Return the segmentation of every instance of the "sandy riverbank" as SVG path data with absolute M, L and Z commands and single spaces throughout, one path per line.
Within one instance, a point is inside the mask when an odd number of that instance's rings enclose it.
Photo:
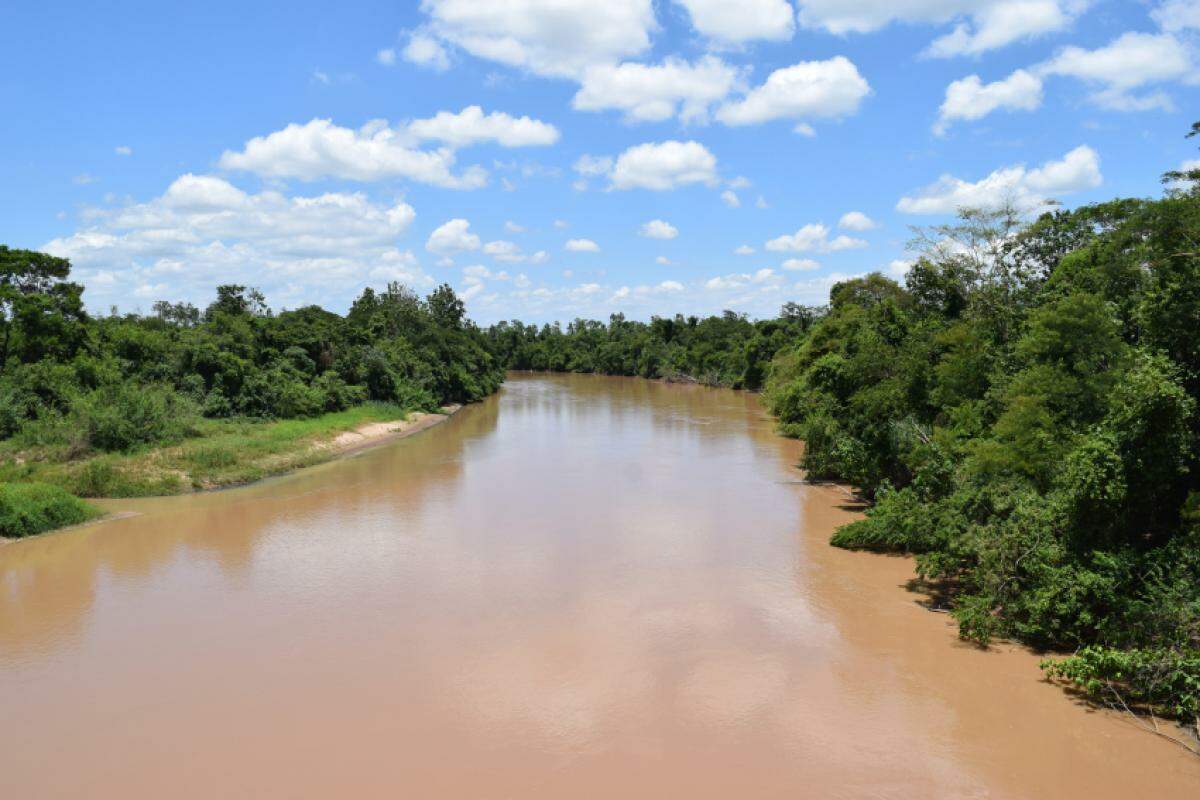
M 452 405 L 441 408 L 440 413 L 413 412 L 406 419 L 383 422 L 368 423 L 350 431 L 342 432 L 329 440 L 317 443 L 314 447 L 345 456 L 415 434 L 447 420 L 461 409 L 462 405 Z

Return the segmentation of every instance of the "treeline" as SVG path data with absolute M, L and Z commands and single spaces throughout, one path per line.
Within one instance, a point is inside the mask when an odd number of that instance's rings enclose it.
M 612 315 L 608 323 L 577 318 L 564 330 L 560 324 L 538 326 L 504 321 L 487 328 L 485 334 L 493 353 L 510 369 L 601 374 L 644 377 L 753 390 L 761 389 L 770 361 L 781 348 L 804 334 L 817 318 L 815 311 L 789 302 L 778 319 L 751 321 L 745 316 L 727 310 L 722 316 L 654 318 L 648 323 L 628 320 L 621 314 Z
M 494 350 L 512 366 L 662 377 L 685 373 L 722 386 L 758 387 L 785 433 L 806 440 L 804 467 L 811 477 L 850 481 L 871 504 L 865 519 L 838 530 L 832 541 L 838 546 L 915 554 L 918 574 L 957 618 L 963 636 L 981 643 L 1004 636 L 1071 657 L 1047 661 L 1046 669 L 1105 702 L 1171 715 L 1193 726 L 1200 724 L 1200 256 L 1200 172 L 1167 175 L 1168 190 L 1160 200 L 1126 199 L 1046 214 L 1029 224 L 1010 209 L 993 212 L 965 211 L 957 223 L 920 232 L 914 244 L 920 256 L 901 284 L 877 274 L 837 284 L 825 309 L 789 309 L 780 319 L 753 323 L 731 314 L 707 320 L 654 320 L 647 326 L 614 317 L 610 324 L 575 322 L 566 330 L 502 324 L 487 331 Z
M 464 306 L 449 286 L 441 286 L 424 298 L 395 283 L 382 292 L 366 289 L 344 317 L 314 306 L 274 314 L 258 291 L 237 285 L 219 286 L 214 300 L 204 309 L 185 303 L 155 302 L 152 313 L 94 316 L 85 313 L 81 285 L 70 281 L 70 263 L 46 254 L 0 247 L 0 447 L 7 460 L 2 473 L 11 480 L 35 471 L 36 460 L 77 461 L 99 453 L 123 452 L 182 441 L 195 433 L 197 424 L 206 420 L 276 420 L 312 417 L 373 402 L 408 410 L 435 411 L 440 405 L 474 401 L 497 390 L 504 371 L 489 349 L 481 331 L 465 317 Z

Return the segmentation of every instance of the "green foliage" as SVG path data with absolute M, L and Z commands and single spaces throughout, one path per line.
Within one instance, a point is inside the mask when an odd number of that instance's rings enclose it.
M 19 538 L 86 521 L 98 515 L 94 509 L 59 487 L 40 483 L 0 483 L 0 537 Z
M 243 481 L 317 460 L 305 426 L 256 427 L 251 435 L 213 440 L 210 419 L 223 419 L 226 431 L 272 420 L 323 419 L 335 428 L 363 409 L 371 421 L 386 411 L 394 420 L 413 410 L 433 411 L 446 403 L 472 402 L 497 390 L 504 371 L 450 287 L 442 285 L 425 300 L 395 283 L 379 293 L 366 289 L 345 317 L 312 306 L 274 314 L 259 291 L 238 285 L 218 286 L 216 299 L 203 312 L 187 303 L 156 302 L 153 315 L 89 317 L 82 312 L 81 287 L 67 282 L 70 263 L 44 254 L 0 248 L 0 478 L 25 481 L 37 476 L 84 497 L 135 496 L 176 493 L 191 483 L 201 486 Z M 195 440 L 206 440 L 204 448 L 190 447 Z
M 627 320 L 622 314 L 612 315 L 608 323 L 578 318 L 564 329 L 558 324 L 539 327 L 518 322 L 500 322 L 485 331 L 493 354 L 509 369 L 635 376 L 756 390 L 762 387 L 771 358 L 787 342 L 800 335 L 812 324 L 820 312 L 788 303 L 778 319 L 753 322 L 734 312 L 708 317 L 655 317 L 648 323 Z
M 1155 200 L 1119 200 L 1069 211 L 1058 210 L 1026 225 L 1009 212 L 966 212 L 960 222 L 918 235 L 921 256 L 901 286 L 875 274 L 834 287 L 829 313 L 774 358 L 764 395 L 785 432 L 806 438 L 805 465 L 812 475 L 852 481 L 874 502 L 865 519 L 840 529 L 832 539 L 837 546 L 915 553 L 919 574 L 948 598 L 963 636 L 978 642 L 1009 636 L 1043 648 L 1075 650 L 1074 657 L 1047 663 L 1048 671 L 1106 702 L 1126 702 L 1192 720 L 1200 707 L 1200 343 L 1200 192 L 1195 184 Z
M 178 441 L 189 433 L 194 423 L 195 412 L 191 401 L 166 386 L 152 384 L 140 386 L 127 382 L 123 382 L 96 390 L 80 397 L 74 408 L 72 427 L 84 437 L 87 445 L 101 451 L 124 451 L 140 445 Z

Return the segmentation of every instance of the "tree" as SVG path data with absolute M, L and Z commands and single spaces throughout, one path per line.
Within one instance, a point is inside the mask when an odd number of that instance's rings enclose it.
M 20 348 L 24 360 L 35 360 L 51 352 L 73 353 L 83 339 L 82 323 L 86 320 L 81 298 L 83 286 L 65 281 L 72 269 L 68 260 L 29 250 L 13 249 L 0 245 L 0 325 L 3 329 L 0 345 L 0 372 L 6 368 L 11 351 Z

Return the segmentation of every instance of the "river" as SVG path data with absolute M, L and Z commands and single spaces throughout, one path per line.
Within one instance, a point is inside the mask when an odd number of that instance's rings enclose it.
M 1183 798 L 1200 796 L 1200 760 L 1111 712 L 1094 712 L 1040 678 L 1037 656 L 1014 646 L 983 651 L 958 641 L 949 617 L 925 610 L 904 586 L 913 573 L 906 559 L 838 551 L 826 544 L 831 529 L 859 513 L 842 489 L 801 483 L 798 443 L 780 438 L 751 394 L 620 378 L 512 375 L 500 394 L 419 435 L 337 462 L 230 491 L 106 504 L 134 515 L 0 547 L 0 796 L 7 798 L 816 798 Z

